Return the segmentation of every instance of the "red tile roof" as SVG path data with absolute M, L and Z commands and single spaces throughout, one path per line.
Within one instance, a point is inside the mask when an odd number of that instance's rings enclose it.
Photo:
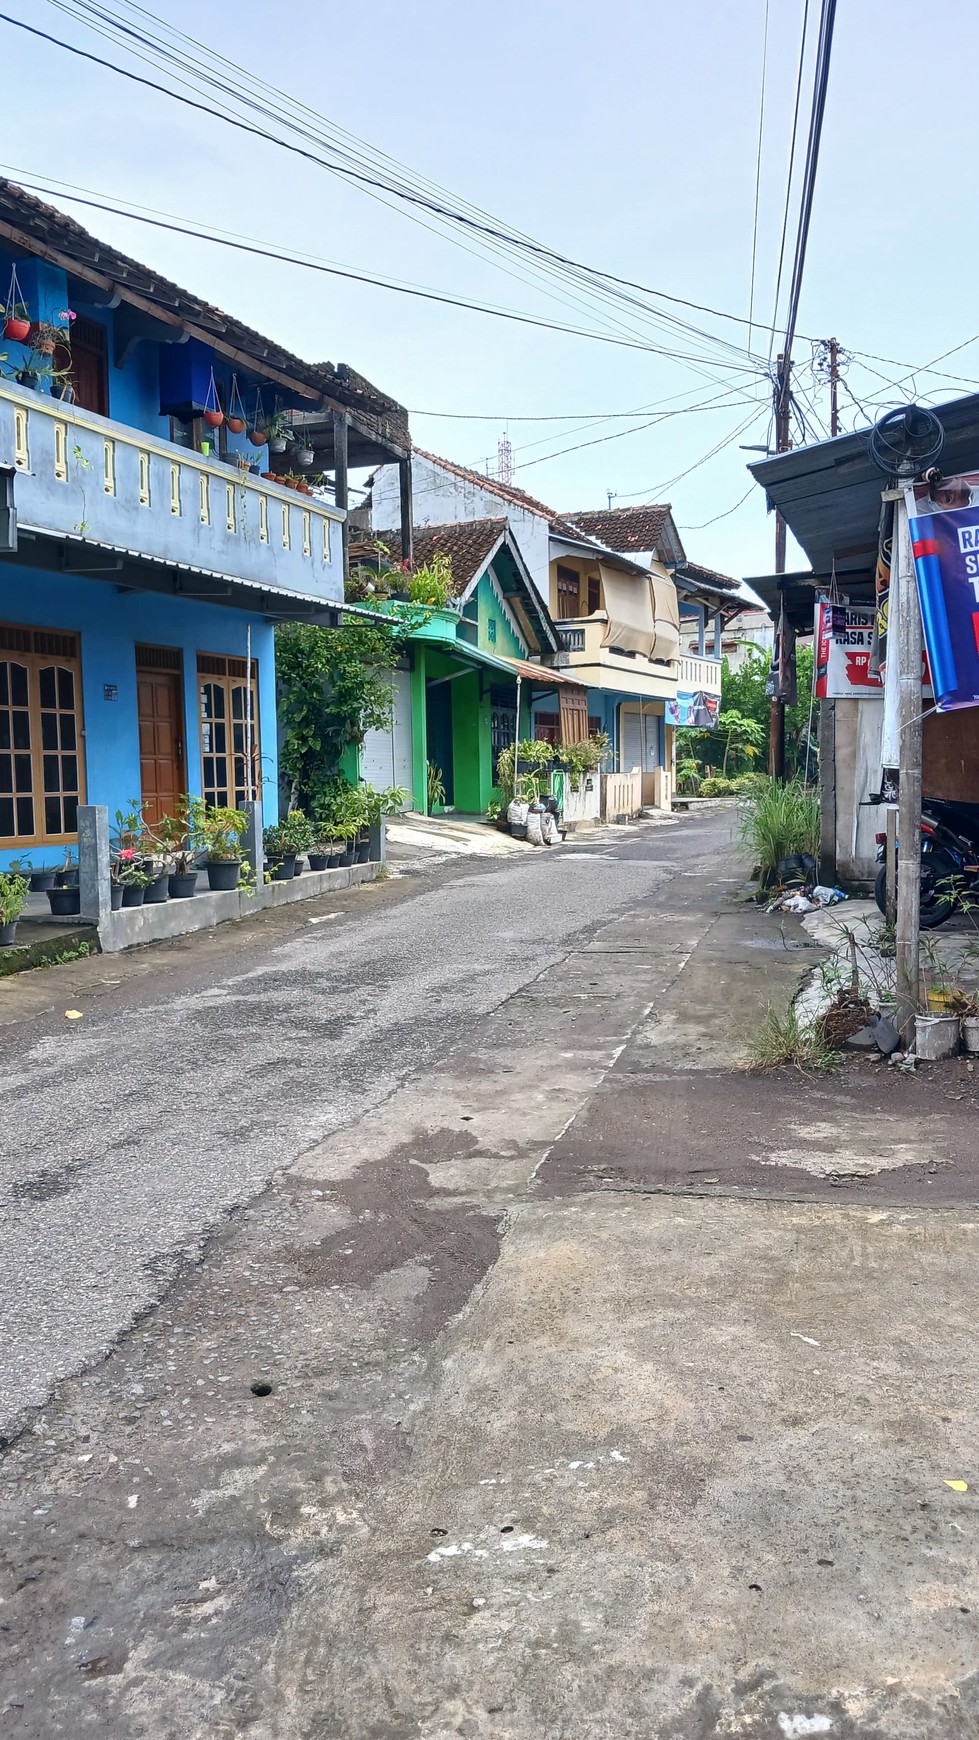
M 415 566 L 423 566 L 437 554 L 447 555 L 452 561 L 454 585 L 459 592 L 463 591 L 473 579 L 481 575 L 492 552 L 507 528 L 507 520 L 499 518 L 462 521 L 439 525 L 417 526 L 413 529 L 413 557 Z M 382 531 L 376 534 L 377 540 L 395 552 L 400 549 L 400 532 Z
M 586 510 L 564 514 L 562 518 L 580 529 L 586 536 L 596 539 L 615 551 L 638 554 L 654 551 L 670 512 L 670 504 L 648 504 L 635 507 L 600 510 Z

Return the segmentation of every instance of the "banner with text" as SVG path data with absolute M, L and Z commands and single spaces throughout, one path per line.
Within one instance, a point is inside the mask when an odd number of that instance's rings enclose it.
M 970 474 L 911 486 L 906 492 L 909 527 L 921 609 L 923 633 L 933 681 L 937 710 L 944 711 L 979 705 L 979 474 Z

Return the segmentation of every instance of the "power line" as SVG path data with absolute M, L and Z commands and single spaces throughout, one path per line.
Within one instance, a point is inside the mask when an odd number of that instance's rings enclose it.
M 771 362 L 776 328 L 784 262 L 794 169 L 798 126 L 804 70 L 809 10 L 809 0 L 805 0 L 798 64 L 788 168 L 776 284 L 768 351 L 768 357 Z
M 696 525 L 678 525 L 678 530 L 687 532 L 704 529 L 731 515 L 739 508 L 755 493 L 756 486 L 754 480 L 743 496 L 730 508 L 714 516 L 706 522 L 702 522 Z
M 747 346 L 750 351 L 754 306 L 758 236 L 760 192 L 764 126 L 770 10 L 770 0 L 765 0 L 759 109 L 759 117 L 754 200 L 750 277 Z
M 675 416 L 686 414 L 685 410 L 678 410 L 671 412 L 665 412 L 646 422 L 636 425 L 629 429 L 617 431 L 612 434 L 594 438 L 590 441 L 575 444 L 521 463 L 515 469 L 521 471 L 538 464 L 596 445 L 618 440 L 653 427 Z M 728 409 L 732 407 L 715 404 L 690 407 L 686 410 Z M 754 406 L 758 402 L 753 399 L 736 401 L 736 404 L 750 403 Z
M 794 339 L 806 257 L 828 83 L 836 5 L 836 0 L 823 0 L 814 81 L 814 89 L 797 238 L 783 346 L 786 362 L 790 359 Z
M 24 181 L 22 185 L 36 191 L 166 231 L 214 243 L 223 247 L 343 279 L 367 284 L 417 298 L 530 326 L 662 356 L 679 361 L 687 360 L 684 354 L 645 342 L 587 330 L 433 291 L 416 288 L 350 269 L 338 267 L 268 246 L 233 239 L 229 236 L 178 222 L 154 217 L 138 210 L 75 194 L 59 196 L 38 182 Z M 738 372 L 754 373 L 748 366 L 718 361 L 714 366 L 734 369 Z
M 664 482 L 635 491 L 626 493 L 620 492 L 618 499 L 635 500 L 642 496 L 649 500 L 660 499 L 663 493 L 710 461 L 723 448 L 730 445 L 734 441 L 754 423 L 764 411 L 755 405 L 748 417 L 719 442 L 686 469 Z
M 528 252 L 539 261 L 584 275 L 589 285 L 606 295 L 609 285 L 648 296 L 725 320 L 732 320 L 741 326 L 749 323 L 740 315 L 729 315 L 681 296 L 676 296 L 610 273 L 598 270 L 527 238 L 519 237 L 495 223 L 485 223 L 444 205 L 430 197 L 408 190 L 380 176 L 376 176 L 341 162 L 327 162 L 318 154 L 234 115 L 225 110 L 214 110 L 214 103 L 204 103 L 151 79 L 64 40 L 1 11 L 0 19 L 36 37 L 117 75 L 161 94 L 210 118 L 216 118 L 254 137 L 268 141 L 307 160 L 316 166 L 367 186 L 393 192 L 397 197 L 422 207 L 439 217 L 465 226 L 496 242 Z M 693 336 L 746 357 L 747 353 L 717 336 L 679 320 L 662 310 L 638 303 L 632 298 L 625 298 L 630 305 L 641 309 L 643 317 L 665 320 Z M 232 96 L 244 101 L 239 89 L 228 87 Z M 63 10 L 69 10 L 62 0 L 49 0 Z M 248 78 L 240 68 L 234 68 L 239 78 Z M 685 356 L 677 360 L 691 360 Z M 216 84 L 216 80 L 209 80 L 210 84 Z

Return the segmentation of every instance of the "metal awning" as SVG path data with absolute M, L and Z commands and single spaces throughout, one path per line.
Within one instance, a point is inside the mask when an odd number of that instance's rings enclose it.
M 882 490 L 888 482 L 869 457 L 869 428 L 752 463 L 747 469 L 766 492 L 771 506 L 778 510 L 809 559 L 816 584 L 827 587 L 834 572 L 841 591 L 856 598 L 860 587 L 872 590 L 876 559 Z M 931 408 L 945 429 L 945 443 L 939 464 L 946 475 L 979 469 L 979 397 L 976 393 Z M 745 581 L 771 605 L 764 578 Z
M 338 626 L 341 601 L 270 587 L 264 583 L 206 568 L 145 557 L 138 552 L 90 539 L 47 535 L 43 530 L 18 525 L 18 547 L 15 553 L 0 552 L 0 571 L 6 562 L 64 576 L 106 581 L 125 591 L 146 591 L 243 610 L 277 620 L 303 620 L 326 626 Z

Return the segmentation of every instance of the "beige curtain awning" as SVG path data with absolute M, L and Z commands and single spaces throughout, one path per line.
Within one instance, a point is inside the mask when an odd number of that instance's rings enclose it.
M 647 576 L 627 574 L 600 564 L 600 570 L 607 620 L 603 644 L 642 654 L 651 658 L 656 637 L 652 593 Z
M 653 600 L 656 636 L 652 657 L 658 660 L 677 660 L 680 652 L 680 630 L 678 596 L 673 580 L 652 574 L 650 584 Z

